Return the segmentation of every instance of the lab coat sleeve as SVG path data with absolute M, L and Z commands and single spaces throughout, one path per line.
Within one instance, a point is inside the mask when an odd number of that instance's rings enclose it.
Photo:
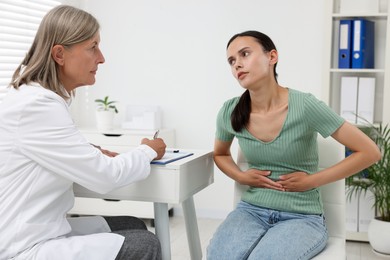
M 101 193 L 105 193 L 115 189 L 146 178 L 150 172 L 150 163 L 153 158 L 157 156 L 156 152 L 148 146 L 141 145 L 133 150 L 119 155 L 115 157 L 109 157 L 103 154 L 97 149 L 88 143 L 75 126 L 69 112 L 67 103 L 54 93 L 45 93 L 31 99 L 23 109 L 19 122 L 18 136 L 16 146 L 25 156 L 36 162 L 37 167 L 43 167 L 54 173 L 59 175 L 66 179 L 79 184 L 91 190 Z

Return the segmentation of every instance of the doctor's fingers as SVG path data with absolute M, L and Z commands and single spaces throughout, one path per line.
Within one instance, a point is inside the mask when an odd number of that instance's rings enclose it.
M 152 148 L 152 149 L 156 151 L 157 155 L 158 156 L 154 159 L 161 159 L 165 153 L 166 147 L 166 145 L 163 139 L 159 138 L 151 140 L 144 138 L 141 143 L 147 145 Z

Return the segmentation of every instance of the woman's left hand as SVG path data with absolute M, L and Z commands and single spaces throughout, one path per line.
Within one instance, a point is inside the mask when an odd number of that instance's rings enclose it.
M 314 187 L 310 180 L 310 175 L 305 172 L 295 172 L 287 174 L 286 174 L 279 177 L 278 183 L 282 185 L 285 190 L 285 191 L 292 192 L 301 192 L 309 190 L 313 188 L 315 188 Z
M 118 154 L 117 152 L 113 152 L 105 149 L 100 148 L 100 151 L 105 155 L 110 157 L 114 157 L 118 155 Z
M 97 145 L 91 144 L 93 146 L 98 149 L 105 155 L 110 157 L 114 157 L 118 155 L 118 153 L 114 152 L 104 149 Z

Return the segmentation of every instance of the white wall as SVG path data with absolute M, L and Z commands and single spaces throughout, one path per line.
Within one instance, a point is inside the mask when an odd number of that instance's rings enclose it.
M 284 86 L 312 93 L 320 98 L 321 93 L 322 45 L 323 11 L 324 0 L 266 0 L 226 0 L 222 1 L 198 0 L 156 0 L 152 1 L 138 0 L 104 0 L 96 1 L 84 0 L 79 6 L 94 14 L 101 23 L 101 48 L 107 62 L 99 67 L 96 84 L 92 87 L 78 90 L 78 96 L 73 109 L 76 120 L 80 125 L 94 125 L 94 99 L 108 95 L 119 102 L 120 113 L 116 119 L 119 125 L 124 115 L 124 109 L 127 104 L 159 104 L 163 111 L 163 127 L 176 129 L 176 143 L 179 148 L 212 149 L 215 129 L 215 117 L 220 107 L 225 100 L 242 93 L 242 89 L 233 78 L 226 60 L 225 51 L 226 43 L 233 34 L 246 30 L 255 29 L 268 34 L 274 41 L 279 51 L 280 58 L 278 66 L 279 82 Z M 232 209 L 233 189 L 232 181 L 215 169 L 215 183 L 195 196 L 198 217 L 223 217 Z

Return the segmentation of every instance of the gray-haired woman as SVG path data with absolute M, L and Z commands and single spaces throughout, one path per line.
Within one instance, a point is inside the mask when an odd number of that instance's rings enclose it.
M 87 142 L 77 129 L 72 120 L 68 107 L 76 87 L 94 84 L 98 65 L 104 63 L 104 58 L 99 47 L 100 38 L 98 22 L 93 16 L 82 10 L 70 6 L 62 5 L 54 8 L 43 18 L 33 43 L 25 58 L 14 73 L 9 93 L 0 105 L 0 176 L 0 259 L 153 259 L 161 259 L 160 245 L 156 236 L 147 230 L 145 224 L 139 219 L 132 217 L 99 217 L 66 219 L 67 212 L 72 208 L 74 202 L 73 183 L 77 183 L 97 192 L 104 193 L 147 177 L 150 172 L 150 162 L 155 158 L 161 158 L 165 152 L 166 145 L 162 139 L 151 140 L 143 139 L 138 147 L 131 151 L 119 155 L 113 152 L 98 149 Z

